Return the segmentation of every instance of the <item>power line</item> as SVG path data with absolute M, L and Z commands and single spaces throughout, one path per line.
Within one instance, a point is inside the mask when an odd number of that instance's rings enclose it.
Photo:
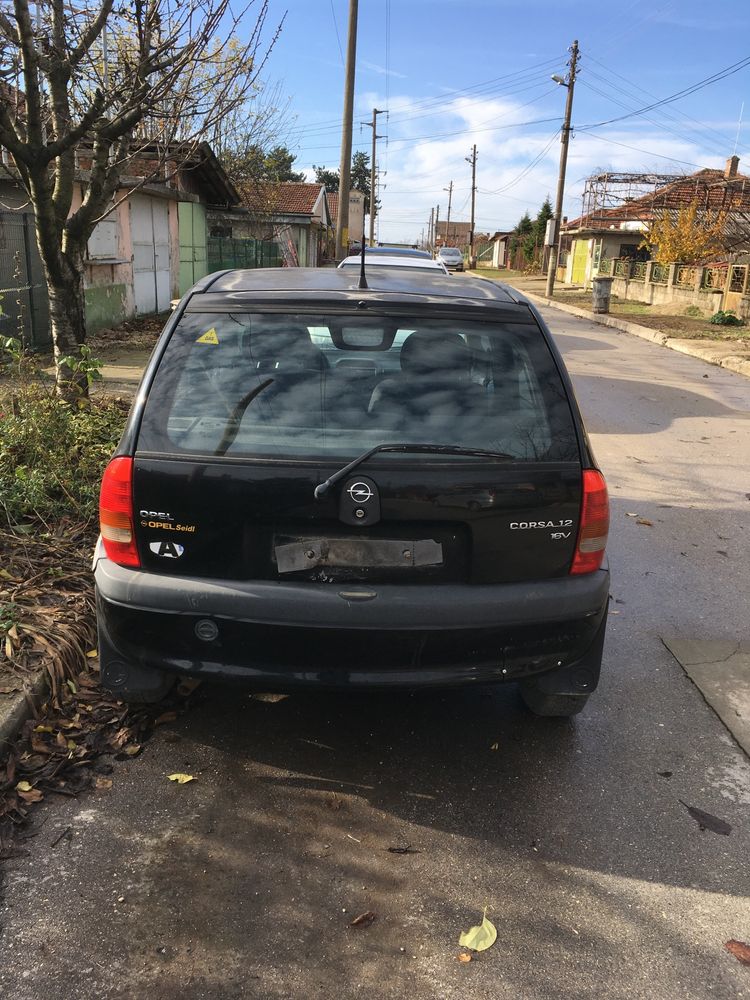
M 586 138 L 591 138 L 609 144 L 618 146 L 646 154 L 647 155 L 684 165 L 700 168 L 704 165 L 694 163 L 690 161 L 686 161 L 654 151 L 645 149 L 621 142 L 593 133 L 586 133 Z
M 686 88 L 668 97 L 624 115 L 603 121 L 577 127 L 577 131 L 586 131 L 622 121 L 632 117 L 640 115 L 690 95 L 737 72 L 750 65 L 750 56 L 749 56 Z
M 729 138 L 705 122 L 699 121 L 678 108 L 673 108 L 674 114 L 666 111 L 662 112 L 665 117 L 677 124 L 677 116 L 697 127 L 691 131 L 697 134 L 701 131 L 711 132 L 723 142 L 725 148 Z M 623 76 L 601 62 L 589 53 L 586 60 L 593 62 L 607 73 L 621 81 L 615 85 L 622 89 L 622 84 L 626 85 L 634 99 L 637 98 L 636 91 L 652 99 L 656 99 L 656 95 Z M 604 82 L 610 84 L 612 83 L 589 68 L 588 72 Z
M 502 81 L 514 80 L 514 84 L 528 83 L 537 76 L 536 71 L 560 64 L 558 58 L 544 61 L 526 69 L 502 76 L 465 88 L 450 90 L 439 96 L 425 99 L 412 103 L 409 111 L 401 114 L 393 112 L 394 121 L 403 121 L 424 116 L 420 113 L 424 108 L 432 106 L 431 110 L 435 112 L 450 105 L 458 97 L 471 94 L 475 91 L 490 88 L 491 94 L 494 85 Z M 296 135 L 310 134 L 333 130 L 337 131 L 340 127 L 340 118 L 324 120 L 309 128 L 296 129 Z M 518 91 L 502 87 L 494 92 L 494 96 L 511 96 Z
M 507 184 L 495 190 L 483 192 L 493 195 L 501 194 L 510 189 L 520 182 L 547 153 L 559 135 L 561 130 L 557 129 L 540 153 L 522 170 L 520 174 Z
M 470 128 L 432 134 L 391 139 L 390 143 L 412 143 L 432 139 L 443 138 L 480 132 L 491 132 L 523 127 L 540 124 L 545 124 L 561 121 L 560 115 L 554 117 L 483 128 Z M 328 150 L 338 147 L 329 146 L 305 147 L 308 152 Z
M 344 57 L 336 18 L 335 11 L 333 4 L 333 0 L 330 0 L 331 12 L 337 41 L 341 59 L 342 66 L 344 62 Z

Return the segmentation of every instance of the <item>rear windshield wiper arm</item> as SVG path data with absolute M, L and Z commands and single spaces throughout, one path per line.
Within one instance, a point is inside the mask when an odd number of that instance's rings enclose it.
M 331 487 L 376 453 L 381 452 L 422 453 L 483 457 L 493 459 L 511 460 L 515 457 L 507 453 L 458 446 L 414 443 L 384 443 L 367 450 L 327 479 L 315 487 L 314 494 L 315 499 L 321 499 L 327 494 Z
M 273 383 L 274 379 L 268 378 L 252 389 L 236 404 L 227 421 L 220 441 L 214 454 L 218 456 L 223 456 L 235 440 L 244 414 L 252 400 Z

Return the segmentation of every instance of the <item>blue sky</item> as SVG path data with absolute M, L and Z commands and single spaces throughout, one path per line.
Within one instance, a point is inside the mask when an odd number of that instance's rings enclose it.
M 534 216 L 547 193 L 554 199 L 559 156 L 559 128 L 564 111 L 565 89 L 550 80 L 551 73 L 565 75 L 571 40 L 579 39 L 580 55 L 566 187 L 565 215 L 579 215 L 585 176 L 600 170 L 690 172 L 704 166 L 721 167 L 737 146 L 741 170 L 750 173 L 750 65 L 675 102 L 638 116 L 630 113 L 676 93 L 750 56 L 750 2 L 746 0 L 620 0 L 616 3 L 529 0 L 360 0 L 353 147 L 370 152 L 371 130 L 358 124 L 371 118 L 373 106 L 390 112 L 379 117 L 378 162 L 382 204 L 378 235 L 382 241 L 419 240 L 433 206 L 440 204 L 440 218 L 446 218 L 449 182 L 453 181 L 452 219 L 469 220 L 471 175 L 466 158 L 477 144 L 477 231 L 509 230 L 526 209 Z M 271 0 L 269 21 L 288 11 L 282 34 L 270 58 L 266 75 L 289 105 L 281 137 L 297 156 L 295 167 L 312 173 L 313 163 L 338 169 L 349 0 Z M 745 116 L 737 139 L 742 102 Z

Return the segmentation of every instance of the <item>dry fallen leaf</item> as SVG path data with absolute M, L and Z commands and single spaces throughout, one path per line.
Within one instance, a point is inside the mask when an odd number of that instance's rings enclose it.
M 376 920 L 376 914 L 372 911 L 367 911 L 354 918 L 348 926 L 362 928 L 370 926 Z
M 497 938 L 497 931 L 494 925 L 487 919 L 485 910 L 481 925 L 473 926 L 466 932 L 461 933 L 458 942 L 461 947 L 467 948 L 473 951 L 484 951 L 493 945 Z
M 499 750 L 499 742 L 498 744 L 497 742 L 492 744 L 490 748 L 493 752 Z
M 141 745 L 137 744 L 131 744 L 123 749 L 121 752 L 128 756 L 134 756 L 138 754 L 141 749 Z
M 196 780 L 194 776 L 188 774 L 182 773 L 175 773 L 168 776 L 168 780 L 175 782 L 179 784 L 185 784 Z
M 177 711 L 168 711 L 163 713 L 154 720 L 154 726 L 157 726 L 165 724 L 169 722 L 176 721 L 177 717 Z
M 750 966 L 750 945 L 735 939 L 731 939 L 725 943 L 725 949 L 729 951 L 736 959 L 744 965 Z
M 111 778 L 101 777 L 103 776 L 97 776 L 95 779 L 95 787 L 98 789 L 108 789 L 112 787 L 113 781 Z
M 259 701 L 269 703 L 277 703 L 289 697 L 287 694 L 259 692 L 252 695 L 252 698 Z
M 94 658 L 98 657 L 98 649 L 92 649 L 87 652 L 86 655 L 87 658 Z
M 461 952 L 456 956 L 458 962 L 463 963 L 468 963 L 472 961 L 472 954 L 469 952 Z
M 637 518 L 636 524 L 643 526 L 653 526 L 653 522 L 645 518 Z
M 19 792 L 18 795 L 24 802 L 29 804 L 39 802 L 44 799 L 44 794 L 39 790 L 34 788 L 28 792 Z
M 15 787 L 16 791 L 23 792 L 27 792 L 31 791 L 33 786 L 27 781 L 23 780 L 17 783 Z

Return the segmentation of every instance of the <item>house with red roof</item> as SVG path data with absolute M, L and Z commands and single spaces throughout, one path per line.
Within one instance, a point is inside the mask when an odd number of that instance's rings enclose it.
M 739 157 L 733 156 L 728 159 L 724 170 L 705 168 L 689 176 L 679 177 L 647 194 L 611 207 L 597 207 L 562 226 L 563 247 L 568 249 L 565 276 L 566 283 L 587 285 L 599 272 L 602 261 L 610 259 L 648 260 L 648 251 L 641 247 L 644 234 L 654 220 L 666 213 L 676 214 L 693 203 L 697 203 L 698 213 L 713 217 L 720 213 L 726 216 L 724 235 L 725 244 L 719 257 L 723 260 L 735 261 L 750 253 L 750 176 L 738 173 Z
M 324 185 L 315 183 L 279 182 L 262 181 L 240 185 L 241 204 L 229 212 L 223 212 L 209 218 L 210 236 L 238 239 L 253 238 L 257 240 L 275 242 L 280 247 L 284 266 L 318 266 L 325 253 L 332 225 L 328 199 Z

